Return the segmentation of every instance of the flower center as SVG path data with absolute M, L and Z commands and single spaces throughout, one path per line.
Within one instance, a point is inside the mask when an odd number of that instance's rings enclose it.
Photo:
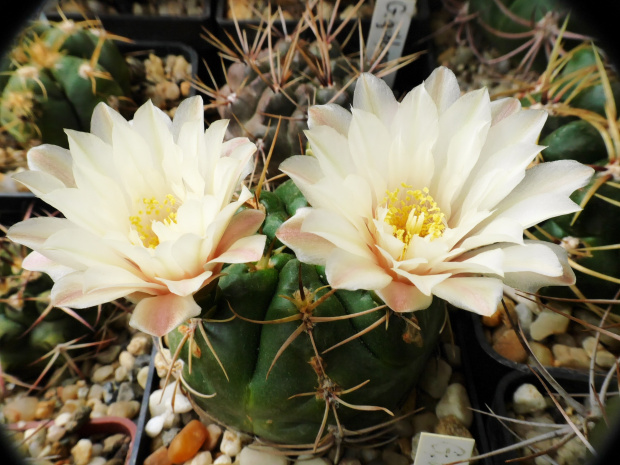
M 129 217 L 131 225 L 133 226 L 138 234 L 140 239 L 145 247 L 154 248 L 159 244 L 159 239 L 152 229 L 153 222 L 160 222 L 167 226 L 176 223 L 177 209 L 178 209 L 177 200 L 172 194 L 168 194 L 164 198 L 162 202 L 154 197 L 148 198 L 145 197 L 138 201 L 138 209 L 137 214 Z
M 414 236 L 427 237 L 431 240 L 441 237 L 445 228 L 445 216 L 429 193 L 429 189 L 425 187 L 421 190 L 411 190 L 410 186 L 403 184 L 402 187 L 406 189 L 401 196 L 398 188 L 393 192 L 388 191 L 384 203 L 387 212 L 384 221 L 393 227 L 393 235 L 405 244 L 405 250 Z

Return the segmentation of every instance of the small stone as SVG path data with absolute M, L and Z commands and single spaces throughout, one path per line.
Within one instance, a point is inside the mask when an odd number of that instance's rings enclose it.
M 578 437 L 574 437 L 566 443 L 558 448 L 556 461 L 562 465 L 579 465 L 587 462 L 586 460 L 588 453 L 584 444 Z
M 546 402 L 543 396 L 535 386 L 529 383 L 523 383 L 513 392 L 513 409 L 518 414 L 525 414 L 537 412 L 546 409 Z
M 104 417 L 108 415 L 108 406 L 99 400 L 92 399 L 88 405 L 90 406 L 92 410 L 89 418 L 99 418 Z
M 36 397 L 28 396 L 24 396 L 15 399 L 5 405 L 3 412 L 5 418 L 8 423 L 16 423 L 20 421 L 31 421 L 35 420 L 36 411 L 38 403 L 38 399 Z
M 600 342 L 608 349 L 613 351 L 620 350 L 620 327 L 606 325 L 606 330 L 618 336 L 614 337 L 606 334 L 600 334 Z M 589 310 L 583 309 L 576 309 L 574 316 L 577 318 L 596 327 L 600 327 L 601 322 L 601 318 L 597 316 Z
M 117 383 L 121 383 L 122 382 L 126 379 L 128 374 L 128 370 L 124 367 L 123 366 L 119 366 L 115 369 L 114 374 L 114 378 Z
M 597 351 L 595 363 L 599 366 L 603 368 L 610 368 L 616 364 L 617 357 L 605 349 Z
M 142 389 L 146 389 L 146 385 L 148 380 L 149 367 L 147 366 L 143 366 L 145 367 L 140 368 L 137 374 L 136 379 L 138 383 L 142 388 Z
M 281 455 L 276 449 L 266 447 L 259 450 L 251 448 L 247 446 L 240 451 L 238 461 L 239 465 L 287 465 L 288 461 L 285 456 Z M 226 436 L 226 430 L 224 437 Z
M 121 417 L 131 419 L 135 418 L 139 412 L 140 408 L 140 402 L 134 400 L 130 401 L 118 401 L 113 403 L 108 406 L 108 415 L 111 416 Z
M 239 434 L 233 431 L 227 429 L 223 434 L 222 439 L 220 446 L 220 450 L 225 454 L 231 457 L 235 457 L 240 453 L 242 445 L 241 442 L 241 438 Z
M 92 409 L 89 407 L 84 405 L 76 409 L 71 415 L 69 419 L 64 426 L 69 433 L 76 431 L 89 421 Z
M 472 438 L 471 432 L 468 429 L 458 418 L 452 415 L 441 418 L 440 419 L 434 431 L 436 434 L 440 434 L 459 437 Z
M 168 448 L 168 457 L 172 463 L 179 464 L 192 459 L 197 453 L 207 438 L 208 432 L 204 424 L 197 420 L 193 420 L 181 430 L 171 442 Z
M 162 446 L 149 455 L 144 461 L 144 465 L 172 465 L 172 463 L 168 457 L 168 449 Z
M 571 347 L 559 344 L 555 344 L 552 346 L 552 350 L 555 360 L 554 365 L 558 367 L 589 369 L 590 364 L 590 359 L 584 349 L 579 347 Z
M 527 358 L 528 354 L 522 345 L 515 330 L 502 325 L 493 335 L 493 341 L 492 346 L 493 350 L 506 359 L 511 360 L 517 363 L 523 363 Z
M 54 423 L 48 426 L 47 431 L 47 442 L 59 442 L 64 436 L 67 430 L 63 426 L 59 426 L 58 424 Z
M 167 430 L 163 431 L 161 435 L 162 439 L 162 442 L 164 446 L 169 447 L 169 446 L 172 441 L 178 434 L 181 430 L 181 428 L 179 427 L 175 427 Z
M 91 459 L 92 455 L 92 442 L 88 439 L 80 439 L 76 444 L 71 450 L 71 455 L 75 464 L 76 465 L 87 465 Z
M 117 360 L 118 355 L 121 351 L 121 347 L 118 345 L 113 345 L 98 353 L 95 358 L 99 363 L 106 365 L 110 364 Z
M 533 315 L 532 311 L 528 305 L 524 303 L 518 303 L 514 308 L 518 318 L 520 324 L 525 333 L 529 333 L 533 319 Z
M 143 333 L 136 333 L 132 338 L 126 349 L 129 353 L 135 356 L 145 354 L 150 352 L 152 345 L 152 339 L 147 335 Z
M 473 415 L 470 402 L 467 393 L 466 389 L 461 383 L 454 383 L 448 386 L 444 395 L 437 404 L 435 411 L 436 414 L 439 419 L 453 414 L 463 424 L 467 427 L 471 426 L 473 419 Z
M 188 465 L 209 465 L 213 464 L 213 460 L 212 457 L 211 452 L 207 451 L 202 451 L 197 453 L 195 457 L 190 461 Z
M 544 366 L 554 366 L 554 358 L 551 350 L 545 345 L 535 341 L 530 341 L 529 345 L 534 355 L 539 362 Z
M 206 426 L 209 433 L 208 438 L 203 445 L 203 449 L 210 451 L 213 451 L 216 447 L 222 435 L 222 428 L 218 425 L 213 423 Z
M 89 465 L 113 465 L 106 460 L 106 458 L 99 456 L 94 456 L 90 461 L 88 464 Z
M 136 359 L 134 355 L 125 350 L 125 351 L 120 352 L 118 360 L 120 365 L 121 366 L 125 368 L 129 371 L 131 371 L 134 367 Z
M 78 390 L 78 399 L 81 400 L 87 399 L 88 394 L 90 389 L 88 386 L 80 386 Z
M 414 433 L 425 432 L 432 432 L 438 422 L 438 419 L 434 412 L 427 411 L 414 415 L 412 419 L 412 424 Z
M 383 462 L 387 465 L 409 465 L 409 461 L 407 457 L 392 451 L 388 450 L 384 450 L 382 453 L 382 458 Z
M 295 465 L 331 465 L 330 461 L 324 458 L 317 457 L 315 458 L 299 457 L 299 460 L 297 460 L 292 464 Z
M 74 384 L 70 384 L 72 385 L 63 386 L 61 391 L 60 392 L 60 397 L 61 401 L 66 403 L 67 401 L 72 400 L 77 400 L 78 398 L 78 393 L 79 387 Z
M 35 417 L 37 420 L 41 420 L 50 418 L 53 414 L 55 410 L 56 404 L 55 400 L 50 400 L 46 401 L 44 400 L 38 402 L 36 408 L 35 413 Z
M 59 412 L 62 413 L 73 413 L 85 404 L 86 403 L 82 400 L 76 399 L 69 399 L 63 403 L 61 408 Z
M 536 341 L 540 341 L 551 335 L 565 333 L 568 327 L 570 321 L 567 317 L 546 308 L 545 308 L 532 323 L 530 327 L 530 334 L 532 339 Z M 557 311 L 558 310 L 570 315 L 571 311 L 569 307 L 558 305 Z
M 418 386 L 435 399 L 441 398 L 447 388 L 450 377 L 452 373 L 452 367 L 444 360 L 440 358 L 431 358 L 426 364 Z
M 444 343 L 443 348 L 443 353 L 445 357 L 447 362 L 454 368 L 458 368 L 462 365 L 461 350 L 458 345 L 451 343 Z
M 66 413 L 62 413 L 57 416 L 56 417 L 54 421 L 55 425 L 63 427 L 70 421 L 71 417 L 71 413 L 65 412 Z
M 119 386 L 117 397 L 117 401 L 130 401 L 135 399 L 135 393 L 131 382 L 122 382 Z
M 145 430 L 148 436 L 152 438 L 156 437 L 162 432 L 164 425 L 165 417 L 165 413 L 150 418 L 147 422 L 145 426 Z
M 104 388 L 99 384 L 94 384 L 90 387 L 87 399 L 93 399 L 102 400 L 103 398 L 104 392 Z
M 213 462 L 214 465 L 225 464 L 232 464 L 232 458 L 224 454 L 220 454 L 222 455 L 217 456 Z
M 37 457 L 42 453 L 45 446 L 46 438 L 47 433 L 45 428 L 39 428 L 36 427 L 25 430 L 24 435 L 24 440 L 27 445 L 29 453 L 31 457 Z
M 120 449 L 130 441 L 130 437 L 126 435 L 121 433 L 117 433 L 112 435 L 105 438 L 103 442 L 102 455 L 109 456 L 113 455 Z
M 94 383 L 102 383 L 109 380 L 109 379 L 113 378 L 114 374 L 114 367 L 111 365 L 103 365 L 94 371 L 91 377 L 91 381 Z

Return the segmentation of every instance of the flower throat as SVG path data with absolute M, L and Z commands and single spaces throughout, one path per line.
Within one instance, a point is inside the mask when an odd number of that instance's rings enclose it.
M 139 207 L 138 214 L 129 217 L 130 222 L 138 234 L 140 239 L 145 247 L 154 248 L 159 244 L 159 239 L 152 229 L 152 225 L 154 221 L 158 221 L 167 226 L 176 222 L 176 211 L 178 207 L 176 198 L 171 194 L 167 194 L 162 202 L 153 197 L 149 198 L 145 197 L 138 201 Z

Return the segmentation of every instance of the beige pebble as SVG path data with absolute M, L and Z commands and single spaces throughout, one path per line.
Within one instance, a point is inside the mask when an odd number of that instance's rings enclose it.
M 114 373 L 114 378 L 116 382 L 120 383 L 126 379 L 127 377 L 128 372 L 127 368 L 123 367 L 124 366 L 121 366 L 117 367 Z
M 67 412 L 63 413 L 61 413 L 54 418 L 54 423 L 58 426 L 63 426 L 67 425 L 67 424 L 71 418 L 71 414 Z
M 203 448 L 212 452 L 216 447 L 222 435 L 222 429 L 218 424 L 213 423 L 206 426 L 207 430 L 209 434 L 204 444 L 203 443 Z
M 69 400 L 74 400 L 78 399 L 78 392 L 79 388 L 77 385 L 73 384 L 71 385 L 63 386 L 61 391 L 60 392 L 60 398 L 62 402 L 65 402 Z
M 430 358 L 426 364 L 418 386 L 432 397 L 438 399 L 442 397 L 448 385 L 450 377 L 452 373 L 452 367 L 444 360 L 440 358 Z
M 539 390 L 533 385 L 529 383 L 523 383 L 513 392 L 513 409 L 518 414 L 527 414 L 545 410 L 546 406 L 546 402 L 545 399 Z
M 237 456 L 241 451 L 242 444 L 240 435 L 236 432 L 227 429 L 223 434 L 222 439 L 220 446 L 221 452 L 231 457 Z
M 107 459 L 101 456 L 93 456 L 88 465 L 106 465 L 107 463 Z M 95 455 L 94 452 L 93 455 Z
M 414 433 L 425 432 L 432 432 L 437 424 L 438 423 L 438 419 L 434 412 L 428 411 L 414 415 L 412 418 L 412 424 Z
M 148 380 L 149 367 L 147 366 L 143 366 L 145 367 L 140 368 L 136 377 L 138 384 L 144 389 L 146 389 L 146 385 Z
M 76 444 L 71 450 L 71 455 L 73 459 L 75 465 L 87 465 L 92 457 L 92 442 L 88 439 L 80 439 Z
M 186 462 L 186 465 L 209 465 L 213 464 L 213 460 L 212 457 L 211 452 L 207 451 L 200 451 L 189 462 Z
M 119 356 L 118 360 L 120 365 L 121 366 L 125 368 L 129 371 L 129 370 L 134 369 L 133 368 L 135 364 L 135 356 L 133 355 L 129 352 L 125 350 L 120 353 Z
M 20 421 L 30 421 L 34 420 L 38 403 L 38 398 L 31 396 L 25 396 L 14 399 L 6 404 L 3 410 L 4 417 L 8 423 L 16 423 Z
M 527 358 L 528 354 L 521 343 L 515 330 L 504 326 L 503 326 L 494 332 L 492 346 L 493 350 L 503 357 L 504 357 L 517 363 L 523 363 Z
M 539 362 L 544 366 L 554 366 L 554 358 L 551 349 L 545 345 L 535 341 L 529 341 L 529 345 L 534 355 Z
M 47 432 L 47 440 L 52 443 L 60 441 L 65 434 L 67 430 L 62 426 L 60 426 L 55 423 L 48 425 Z
M 228 456 L 224 454 L 222 454 L 215 458 L 215 460 L 213 462 L 214 465 L 225 464 L 231 464 L 233 463 L 231 457 Z
M 132 419 L 139 413 L 140 407 L 140 402 L 133 400 L 131 401 L 124 401 L 114 402 L 108 406 L 108 415 Z
M 559 367 L 588 369 L 590 365 L 590 359 L 584 349 L 580 347 L 571 347 L 559 344 L 555 344 L 552 346 L 552 350 L 555 360 L 555 366 Z
M 122 348 L 118 345 L 113 345 L 98 353 L 95 358 L 99 363 L 106 364 L 110 364 L 116 360 Z
M 132 338 L 126 349 L 129 353 L 135 356 L 145 354 L 149 352 L 152 346 L 152 342 L 151 337 L 143 333 L 136 333 Z
M 471 432 L 462 424 L 458 418 L 452 415 L 441 418 L 440 419 L 434 431 L 437 434 L 441 434 L 445 435 L 461 437 L 472 438 Z
M 240 452 L 238 461 L 239 465 L 287 465 L 288 461 L 285 456 L 278 453 L 277 449 L 267 448 L 261 448 L 261 450 L 253 449 L 249 447 L 244 447 Z M 226 436 L 226 430 L 224 437 Z
M 565 316 L 545 308 L 532 323 L 530 327 L 530 335 L 533 340 L 540 341 L 551 335 L 565 333 L 568 327 L 570 320 Z M 569 307 L 562 306 L 557 309 L 570 315 L 571 312 Z
M 111 365 L 103 365 L 96 369 L 93 373 L 91 377 L 91 381 L 98 384 L 110 380 L 114 375 L 114 367 Z
M 439 419 L 452 415 L 459 419 L 460 422 L 467 427 L 471 426 L 473 419 L 473 415 L 469 398 L 465 386 L 459 383 L 453 383 L 447 387 L 446 391 L 436 406 L 435 413 Z
M 108 415 L 108 405 L 104 404 L 102 401 L 98 400 L 94 400 L 91 405 L 90 405 L 92 409 L 90 414 L 90 418 L 99 418 L 104 417 Z
M 38 402 L 36 408 L 35 413 L 35 417 L 37 420 L 41 420 L 50 418 L 53 414 L 55 410 L 56 405 L 56 401 L 52 400 L 46 400 L 48 401 L 43 400 Z

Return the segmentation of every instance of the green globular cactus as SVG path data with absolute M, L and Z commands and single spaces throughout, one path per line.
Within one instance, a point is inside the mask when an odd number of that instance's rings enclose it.
M 276 443 L 323 446 L 336 437 L 346 440 L 347 433 L 389 422 L 411 393 L 426 362 L 434 349 L 447 315 L 445 304 L 438 300 L 428 309 L 413 313 L 397 314 L 386 308 L 370 291 L 330 291 L 322 267 L 301 264 L 285 247 L 274 248 L 274 237 L 263 228 L 268 238 L 265 257 L 255 264 L 236 264 L 225 267 L 216 289 L 196 298 L 203 310 L 201 316 L 178 327 L 167 335 L 171 351 L 184 361 L 182 379 L 196 406 L 209 416 L 233 428 Z M 301 194 L 290 180 L 282 184 L 273 193 L 261 192 L 261 202 L 267 213 L 265 225 L 273 218 L 276 223 L 303 205 Z
M 0 124 L 20 143 L 27 147 L 36 144 L 31 141 L 67 146 L 67 139 L 63 129 L 88 130 L 93 109 L 100 102 L 104 102 L 118 109 L 123 99 L 130 99 L 130 80 L 129 69 L 122 54 L 104 29 L 90 21 L 78 22 L 64 20 L 58 23 L 36 21 L 23 31 L 8 56 L 0 100 Z

